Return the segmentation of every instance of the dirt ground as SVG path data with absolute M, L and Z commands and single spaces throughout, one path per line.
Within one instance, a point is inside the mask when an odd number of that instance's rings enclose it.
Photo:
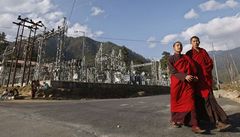
M 16 89 L 17 89 L 20 95 L 23 96 L 31 96 L 31 87 L 29 84 L 28 86 L 18 87 L 20 86 L 14 87 L 9 87 L 8 89 L 9 91 L 15 88 Z M 0 87 L 0 94 L 4 93 L 2 92 L 6 90 L 6 87 Z
M 237 84 L 222 84 L 221 83 L 220 88 L 227 91 L 235 91 L 236 90 L 240 92 L 240 83 L 235 83 Z

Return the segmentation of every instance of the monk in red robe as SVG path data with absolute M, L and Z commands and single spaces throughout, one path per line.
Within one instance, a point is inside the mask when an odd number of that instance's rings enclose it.
M 193 84 L 197 79 L 196 75 L 197 71 L 193 60 L 187 56 L 181 54 L 182 48 L 182 43 L 180 42 L 176 42 L 173 44 L 174 54 L 175 55 L 170 56 L 168 62 L 168 67 L 171 74 L 171 88 L 170 92 L 171 106 L 171 125 L 175 127 L 180 127 L 185 124 L 189 122 L 189 118 L 190 116 L 190 124 L 192 127 L 192 131 L 196 133 L 202 133 L 206 131 L 201 129 L 200 129 L 197 122 L 195 109 L 194 96 Z
M 213 94 L 212 86 L 213 80 L 212 76 L 213 62 L 209 55 L 208 54 L 205 49 L 199 47 L 200 43 L 200 39 L 196 36 L 193 36 L 190 40 L 190 41 L 192 45 L 192 49 L 187 52 L 186 54 L 195 61 L 196 67 L 197 65 L 198 72 L 197 76 L 199 80 L 195 86 L 195 92 L 196 90 L 195 99 L 197 111 L 197 116 L 198 120 L 207 120 L 212 123 L 216 125 L 216 128 L 220 131 L 222 131 L 230 127 L 230 124 L 227 124 L 227 116 L 223 109 L 220 107 L 215 98 Z

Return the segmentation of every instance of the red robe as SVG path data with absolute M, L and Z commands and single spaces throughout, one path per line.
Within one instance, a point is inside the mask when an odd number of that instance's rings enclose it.
M 212 90 L 212 85 L 213 81 L 212 80 L 212 76 L 213 62 L 212 60 L 206 51 L 205 49 L 199 48 L 199 52 L 193 49 L 187 52 L 186 54 L 192 58 L 196 63 L 196 64 L 198 71 L 198 75 L 199 81 L 196 86 L 196 88 L 197 94 L 201 95 L 204 98 L 208 98 L 209 92 L 213 91 Z
M 175 76 L 176 75 L 171 75 L 171 91 L 170 89 L 171 95 L 171 112 L 189 112 L 195 109 L 194 105 L 193 92 L 193 82 L 189 83 L 186 81 L 182 81 Z M 178 60 L 174 65 L 175 69 L 179 72 L 188 74 L 192 75 L 196 75 L 197 70 L 192 59 L 185 55 L 183 55 L 183 57 Z

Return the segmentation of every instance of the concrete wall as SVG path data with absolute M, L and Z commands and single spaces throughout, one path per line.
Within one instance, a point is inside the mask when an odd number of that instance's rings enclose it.
M 54 97 L 55 96 L 70 98 L 124 98 L 128 97 L 145 96 L 154 95 L 165 94 L 169 94 L 170 92 L 170 88 L 166 86 L 156 86 L 136 85 L 116 84 L 96 83 L 84 83 L 78 82 L 58 81 L 51 81 L 51 85 L 53 89 L 54 93 Z

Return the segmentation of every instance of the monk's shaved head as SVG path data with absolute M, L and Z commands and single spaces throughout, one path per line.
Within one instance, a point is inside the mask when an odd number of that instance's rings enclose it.
M 182 48 L 182 43 L 180 41 L 176 41 L 173 45 L 173 48 L 177 43 L 181 45 Z
M 190 43 L 191 43 L 193 39 L 197 39 L 199 42 L 200 44 L 200 40 L 199 37 L 195 36 L 192 36 L 190 39 Z

